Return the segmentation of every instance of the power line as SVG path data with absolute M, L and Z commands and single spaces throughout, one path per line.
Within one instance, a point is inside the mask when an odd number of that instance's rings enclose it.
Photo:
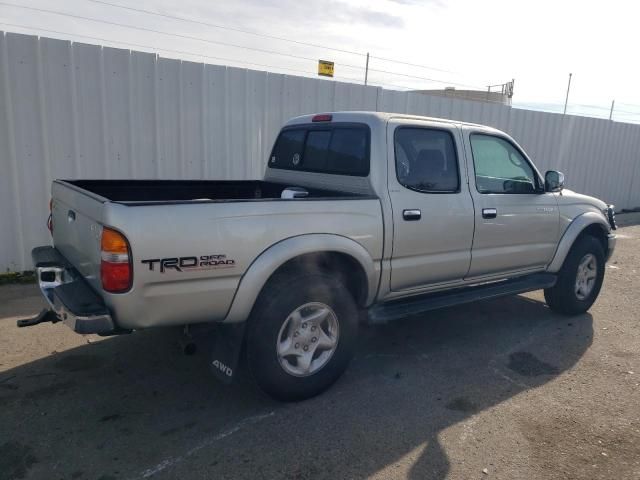
M 85 38 L 98 41 L 118 44 L 141 48 L 170 52 L 185 55 L 189 55 L 212 59 L 232 62 L 279 69 L 305 73 L 314 73 L 311 72 L 283 67 L 244 61 L 228 58 L 214 56 L 181 50 L 161 48 L 153 46 L 121 41 L 100 37 L 85 35 L 78 35 L 60 31 L 24 25 L 0 22 L 0 25 L 41 31 L 60 35 Z
M 253 62 L 249 62 L 230 58 L 214 56 L 190 51 L 164 48 L 153 46 L 109 39 L 108 38 L 76 34 L 72 34 L 65 32 L 26 25 L 0 22 L 0 25 L 41 31 L 61 35 L 73 37 L 80 37 L 100 41 L 142 48 L 198 57 L 269 68 L 289 71 L 311 75 L 315 73 L 309 71 Z M 408 90 L 412 88 L 404 85 L 399 85 L 375 81 L 376 85 Z M 634 111 L 615 109 L 613 113 L 618 114 L 640 116 L 640 111 Z M 581 107 L 591 109 L 609 110 L 607 108 L 596 105 L 574 104 L 569 107 Z M 341 79 L 352 80 L 358 84 L 362 79 L 341 75 Z M 499 104 L 504 105 L 503 102 L 486 99 L 481 102 Z M 56 12 L 52 11 L 47 13 L 53 13 L 65 16 L 74 16 L 60 12 Z M 369 69 L 377 72 L 396 74 L 395 72 L 389 72 L 382 70 Z M 400 74 L 411 78 L 415 78 L 425 80 L 425 78 L 416 76 Z M 2 4 L 22 8 L 31 8 L 0 2 Z M 640 108 L 639 105 L 620 103 L 632 107 Z M 87 0 L 99 3 L 108 3 L 98 0 Z M 563 107 L 559 104 L 548 105 L 560 108 Z M 138 28 L 125 25 L 121 25 L 130 28 Z M 85 18 L 94 21 L 101 21 L 95 19 Z M 159 32 L 168 35 L 175 35 L 169 33 Z M 525 108 L 515 105 L 514 108 Z M 534 110 L 530 105 L 526 108 Z M 340 81 L 339 78 L 334 81 Z
M 613 111 L 614 115 L 620 113 L 630 115 L 640 116 L 640 111 L 633 112 L 625 110 L 614 109 Z
M 229 43 L 216 41 L 182 34 L 165 32 L 158 30 L 119 23 L 106 20 L 82 16 L 69 13 L 34 7 L 14 4 L 4 2 L 0 2 L 0 5 L 4 5 L 24 9 L 63 16 L 77 19 L 86 20 L 116 26 L 154 33 L 182 38 L 192 40 L 244 49 L 257 51 L 257 52 L 274 54 L 299 59 L 317 61 L 314 58 L 299 56 L 291 54 L 287 54 L 269 50 Z M 353 66 L 353 68 L 363 68 L 361 67 Z
M 84 38 L 99 41 L 152 50 L 169 52 L 178 54 L 231 62 L 269 68 L 289 71 L 311 75 L 315 75 L 315 72 L 310 71 L 277 66 L 252 62 L 243 61 L 230 58 L 214 56 L 190 51 L 163 48 L 147 45 L 121 41 L 106 38 L 87 35 L 71 34 L 65 32 L 26 25 L 0 22 L 0 25 L 19 28 L 23 28 L 29 30 L 35 30 L 59 35 Z M 375 82 L 377 85 L 398 88 L 407 89 L 408 87 L 398 85 L 379 82 Z M 340 75 L 341 79 L 345 79 L 352 80 L 359 83 L 361 79 Z M 316 77 L 309 77 L 314 79 Z M 341 81 L 339 79 L 334 81 Z
M 398 72 L 394 72 L 383 70 L 369 68 L 369 72 L 375 72 L 401 76 L 409 78 L 424 80 L 436 83 L 447 85 L 451 85 L 464 87 L 468 87 L 476 89 L 483 89 L 480 87 L 468 84 L 446 81 L 417 76 Z
M 94 3 L 104 5 L 150 15 L 197 24 L 205 26 L 227 30 L 260 37 L 273 39 L 296 44 L 340 52 L 363 57 L 367 57 L 365 53 L 349 50 L 326 46 L 308 42 L 304 42 L 283 37 L 249 31 L 235 27 L 230 27 L 185 17 L 177 16 L 153 11 L 140 8 L 131 7 L 101 0 L 85 0 Z M 458 72 L 432 67 L 425 65 L 408 62 L 376 56 L 371 57 L 383 61 L 396 63 L 440 72 L 457 74 Z
M 636 108 L 640 108 L 640 105 L 634 104 L 632 104 L 621 102 L 616 101 L 616 103 L 620 105 L 624 105 Z
M 81 34 L 72 34 L 55 30 L 19 24 L 0 22 L 0 25 L 39 31 L 61 35 L 68 37 L 78 37 L 105 42 L 130 46 L 152 50 L 169 52 L 178 54 L 224 61 L 277 69 L 291 71 L 312 76 L 304 78 L 315 79 L 315 73 L 310 71 L 244 61 L 228 58 L 215 56 L 189 51 L 164 48 L 153 46 L 109 39 L 103 37 L 99 37 Z M 402 90 L 411 93 L 413 89 L 404 85 L 393 84 L 375 81 L 373 86 L 389 87 Z M 341 78 L 332 81 L 350 84 L 361 85 L 361 79 L 342 75 Z M 480 102 L 506 106 L 503 102 L 487 99 L 482 100 L 474 100 Z M 437 96 L 439 98 L 444 98 L 454 100 L 475 101 L 469 99 Z M 348 80 L 352 80 L 355 82 L 341 82 L 342 79 Z M 516 106 L 512 108 L 525 108 Z
M 35 11 L 73 18 L 142 31 L 203 42 L 254 51 L 316 62 L 317 59 L 303 56 L 252 47 L 224 42 L 216 41 L 194 36 L 168 32 L 142 27 L 130 25 L 68 13 L 28 6 L 18 5 L 0 1 L 0 5 L 4 5 L 12 7 Z M 441 80 L 384 70 L 369 68 L 369 72 L 374 72 L 406 77 L 440 84 L 474 88 L 482 88 L 473 85 Z M 361 66 L 340 63 L 339 66 L 361 70 L 366 70 Z
M 278 40 L 306 46 L 310 46 L 327 50 L 331 50 L 354 55 L 363 56 L 367 55 L 359 52 L 342 49 L 289 39 L 282 37 L 266 34 L 262 34 L 241 29 L 202 21 L 191 18 L 176 16 L 139 8 L 131 7 L 100 0 L 85 0 L 94 3 L 109 6 L 165 18 L 198 24 L 209 27 L 233 31 L 250 35 Z
M 574 104 L 570 104 L 570 106 L 587 108 L 604 110 L 609 111 L 610 107 L 601 106 L 595 105 L 582 104 L 572 103 Z
M 371 57 L 379 60 L 401 64 L 409 66 L 427 69 L 436 71 L 444 73 L 458 74 L 459 72 L 436 68 L 414 63 L 398 60 L 391 59 L 372 55 Z M 88 1 L 94 1 L 90 0 Z
M 589 109 L 596 110 L 610 111 L 610 107 L 600 106 L 596 105 L 578 104 L 569 104 L 569 108 L 574 107 L 578 107 L 587 110 Z M 635 112 L 627 110 L 620 109 L 618 108 L 614 108 L 613 111 L 614 114 L 619 113 L 627 113 L 632 115 L 636 115 L 640 116 L 640 110 Z M 622 104 L 623 105 L 634 106 L 634 105 L 618 103 L 618 105 Z M 640 105 L 635 107 L 640 108 Z

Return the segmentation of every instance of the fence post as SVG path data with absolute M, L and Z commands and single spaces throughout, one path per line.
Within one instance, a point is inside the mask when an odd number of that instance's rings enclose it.
M 572 76 L 572 73 L 569 73 L 569 77 L 566 96 L 565 102 L 563 115 L 564 114 L 566 114 L 567 107 L 570 89 Z
M 368 77 L 369 59 L 369 52 L 367 52 L 366 59 L 365 76 L 364 83 L 365 87 L 368 83 Z
M 614 108 L 615 100 L 612 100 L 611 107 L 610 111 L 609 120 L 612 120 L 612 116 Z

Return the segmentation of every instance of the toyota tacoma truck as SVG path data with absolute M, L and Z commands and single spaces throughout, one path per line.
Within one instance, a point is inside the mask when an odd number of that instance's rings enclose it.
M 555 312 L 573 316 L 587 311 L 599 295 L 607 262 L 615 247 L 614 207 L 599 200 L 564 189 L 564 174 L 549 170 L 543 177 L 521 147 L 506 133 L 484 126 L 440 119 L 376 112 L 339 112 L 296 117 L 282 127 L 267 162 L 263 181 L 148 180 L 54 180 L 49 223 L 54 245 L 35 248 L 32 255 L 39 283 L 50 308 L 20 326 L 60 320 L 79 333 L 109 335 L 156 327 L 216 328 L 210 345 L 212 370 L 224 381 L 233 377 L 242 351 L 246 353 L 247 367 L 259 387 L 280 400 L 299 400 L 321 393 L 340 377 L 353 354 L 360 322 L 381 323 L 451 305 L 542 289 L 548 306 Z

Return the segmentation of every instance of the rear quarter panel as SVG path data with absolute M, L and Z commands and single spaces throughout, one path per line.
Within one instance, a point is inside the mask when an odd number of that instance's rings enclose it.
M 223 320 L 226 316 L 241 278 L 256 258 L 264 251 L 281 240 L 300 235 L 317 233 L 338 235 L 350 238 L 364 247 L 374 262 L 379 262 L 382 256 L 383 238 L 383 225 L 380 200 L 370 199 L 310 200 L 287 200 L 130 206 L 112 203 L 105 204 L 105 225 L 115 226 L 126 235 L 130 243 L 134 269 L 133 288 L 125 294 L 105 294 L 105 300 L 115 314 L 117 323 L 124 328 L 140 328 Z M 159 260 L 187 257 L 215 256 L 233 263 L 211 267 L 183 269 L 166 268 L 162 272 Z M 157 260 L 151 270 L 148 260 Z

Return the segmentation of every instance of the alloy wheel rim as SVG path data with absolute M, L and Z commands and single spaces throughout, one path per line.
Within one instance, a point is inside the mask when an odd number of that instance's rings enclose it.
M 286 372 L 294 376 L 302 377 L 315 374 L 327 364 L 337 348 L 339 335 L 339 326 L 336 314 L 328 305 L 318 302 L 312 302 L 300 306 L 290 313 L 281 327 L 276 342 L 276 347 L 279 363 Z
M 579 263 L 577 271 L 574 289 L 575 295 L 580 300 L 585 300 L 592 292 L 596 282 L 598 268 L 596 258 L 593 254 L 589 253 L 584 256 Z

